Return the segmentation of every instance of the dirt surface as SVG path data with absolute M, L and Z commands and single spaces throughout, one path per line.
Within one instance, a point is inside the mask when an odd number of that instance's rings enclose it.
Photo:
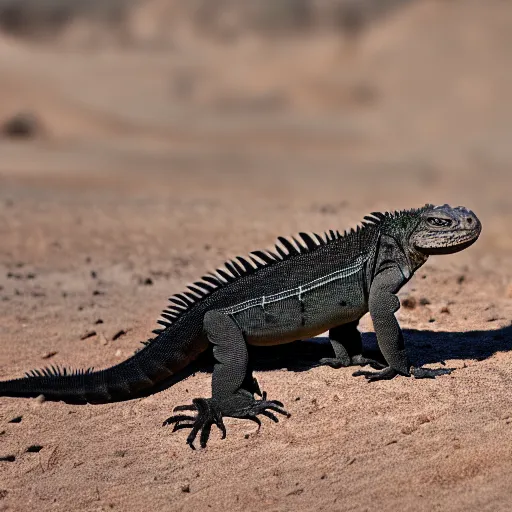
M 0 379 L 8 379 L 49 364 L 100 368 L 123 361 L 148 337 L 168 297 L 227 258 L 271 245 L 278 235 L 353 227 L 370 211 L 416 207 L 428 202 L 462 204 L 476 211 L 484 226 L 479 242 L 458 255 L 432 257 L 399 295 L 407 304 L 398 313 L 413 363 L 457 368 L 454 374 L 431 381 L 402 378 L 369 384 L 346 369 L 316 368 L 314 363 L 330 349 L 324 342 L 298 344 L 255 356 L 258 380 L 271 399 L 282 400 L 293 416 L 276 424 L 266 421 L 258 434 L 248 422 L 228 419 L 226 441 L 214 430 L 207 450 L 190 451 L 183 433 L 160 427 L 174 406 L 211 393 L 208 366 L 156 395 L 123 403 L 79 406 L 19 399 L 0 398 L 0 510 L 169 510 L 510 511 L 512 500 L 512 203 L 511 87 L 512 9 L 507 2 L 424 1 L 405 7 L 367 30 L 355 46 L 329 36 L 274 43 L 248 37 L 235 45 L 205 44 L 186 35 L 171 53 L 152 49 L 71 50 L 0 39 L 0 122 L 25 111 L 36 117 L 36 131 L 27 138 L 0 137 Z M 367 317 L 360 324 L 370 350 L 377 344 Z

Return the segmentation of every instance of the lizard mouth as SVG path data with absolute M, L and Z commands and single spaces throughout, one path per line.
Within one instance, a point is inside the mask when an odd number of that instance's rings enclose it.
M 478 238 L 479 233 L 473 233 L 458 243 L 445 246 L 429 247 L 421 247 L 417 246 L 416 249 L 429 255 L 434 255 L 449 254 L 461 251 L 469 247 L 475 243 Z

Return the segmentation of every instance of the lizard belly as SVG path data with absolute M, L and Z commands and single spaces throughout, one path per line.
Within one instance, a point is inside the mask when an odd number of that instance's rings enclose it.
M 244 333 L 248 343 L 252 345 L 270 345 L 283 344 L 317 335 L 335 326 L 355 321 L 363 316 L 368 310 L 368 306 L 359 282 L 348 283 L 339 281 L 330 283 L 321 289 L 314 290 L 303 295 L 289 297 L 282 300 L 266 304 L 265 303 L 234 313 L 232 317 Z

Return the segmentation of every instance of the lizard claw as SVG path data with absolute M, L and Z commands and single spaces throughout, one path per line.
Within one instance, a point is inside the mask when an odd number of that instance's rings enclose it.
M 184 405 L 176 406 L 173 410 L 173 412 L 180 411 L 196 411 L 197 409 L 197 407 L 193 404 L 189 404 L 191 405 Z
M 195 450 L 194 441 L 200 431 L 200 446 L 205 449 L 211 432 L 211 427 L 215 424 L 220 430 L 222 434 L 221 440 L 226 437 L 226 430 L 221 413 L 213 403 L 211 399 L 204 399 L 198 398 L 193 400 L 193 404 L 175 407 L 174 411 L 192 410 L 196 410 L 197 414 L 195 417 L 181 414 L 174 415 L 170 417 L 163 422 L 163 426 L 174 424 L 173 432 L 185 428 L 192 428 L 187 438 L 187 443 L 191 448 Z M 180 423 L 183 421 L 187 421 L 192 423 Z
M 191 429 L 186 442 L 191 448 L 195 450 L 194 441 L 199 434 L 201 447 L 205 448 L 209 439 L 212 426 L 216 425 L 222 433 L 222 439 L 226 438 L 226 430 L 223 420 L 224 416 L 250 420 L 256 423 L 259 431 L 261 424 L 260 415 L 265 416 L 274 422 L 279 422 L 278 417 L 275 413 L 289 417 L 290 415 L 284 408 L 282 402 L 275 400 L 267 400 L 267 395 L 263 391 L 261 400 L 256 400 L 245 393 L 232 396 L 234 401 L 219 402 L 213 399 L 195 398 L 192 405 L 177 406 L 174 410 L 177 414 L 170 417 L 163 422 L 163 426 L 168 425 L 173 425 L 173 432 L 186 428 Z M 197 411 L 195 416 L 184 414 L 180 411 L 189 411 L 191 410 Z
M 436 378 L 438 376 L 451 374 L 455 369 L 453 368 L 438 368 L 434 369 L 418 367 L 412 367 L 410 371 L 412 376 L 417 379 L 429 378 L 432 379 Z
M 319 362 L 319 366 L 329 366 L 335 369 L 350 366 L 364 366 L 368 365 L 376 370 L 384 369 L 386 366 L 380 362 L 376 360 L 366 357 L 362 355 L 355 355 L 350 358 L 350 360 L 343 360 L 336 357 L 332 358 L 322 358 Z
M 374 372 L 359 370 L 353 373 L 353 376 L 357 377 L 358 376 L 364 376 L 368 382 L 374 382 L 380 380 L 390 380 L 394 378 L 394 377 L 398 375 L 397 371 L 390 367 L 387 367 L 380 371 Z

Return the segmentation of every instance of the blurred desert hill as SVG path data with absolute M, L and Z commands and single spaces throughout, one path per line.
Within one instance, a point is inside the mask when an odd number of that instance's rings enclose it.
M 400 205 L 429 185 L 437 191 L 428 201 L 451 201 L 442 190 L 458 190 L 456 201 L 472 204 L 494 221 L 488 231 L 496 250 L 510 251 L 508 238 L 500 236 L 511 216 L 503 184 L 511 160 L 512 104 L 509 99 L 511 89 L 512 4 L 499 0 L 420 0 L 407 2 L 310 0 L 194 2 L 163 0 L 100 2 L 0 1 L 0 126 L 21 115 L 38 121 L 33 142 L 7 135 L 1 139 L 0 174 L 7 176 L 83 173 L 123 173 L 125 182 L 128 171 L 178 175 L 204 187 L 226 187 L 231 179 L 263 189 L 279 182 L 289 193 L 281 199 L 293 203 L 293 184 L 315 172 L 326 177 L 335 173 L 345 186 L 342 192 L 332 187 L 332 179 L 317 180 L 327 201 L 363 194 L 369 183 L 378 183 L 383 209 L 396 200 Z
M 163 0 L 101 2 L 3 1 L 0 6 L 3 33 L 0 43 L 0 120 L 20 111 L 32 111 L 43 121 L 50 138 L 148 137 L 166 142 L 193 143 L 195 137 L 217 142 L 249 137 L 252 144 L 270 144 L 284 130 L 289 143 L 317 142 L 333 151 L 353 152 L 363 149 L 368 156 L 393 145 L 405 156 L 428 152 L 436 144 L 437 153 L 455 155 L 492 149 L 498 154 L 510 152 L 508 141 L 512 104 L 507 100 L 512 83 L 510 60 L 512 8 L 508 2 L 471 0 L 396 2 L 358 2 L 286 0 L 275 2 L 183 2 Z

